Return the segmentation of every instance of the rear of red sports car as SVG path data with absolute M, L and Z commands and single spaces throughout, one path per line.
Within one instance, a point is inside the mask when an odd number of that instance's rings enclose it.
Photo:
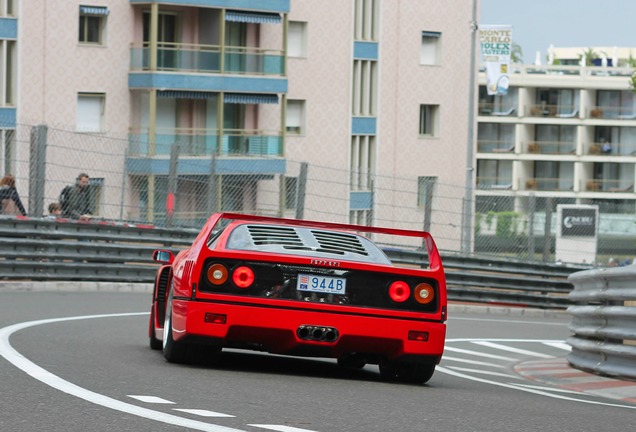
M 368 363 L 379 365 L 382 376 L 387 379 L 418 383 L 429 381 L 443 353 L 447 302 L 445 281 L 441 260 L 432 238 L 426 232 L 261 217 L 226 213 L 213 215 L 190 248 L 173 258 L 169 252 L 157 251 L 157 260 L 165 263 L 157 273 L 149 331 L 151 348 L 162 349 L 167 361 L 184 362 L 198 350 L 213 352 L 226 348 L 243 348 L 290 355 L 336 358 L 341 366 L 361 367 Z M 429 268 L 395 266 L 370 238 L 370 237 L 409 238 L 426 246 L 425 255 Z

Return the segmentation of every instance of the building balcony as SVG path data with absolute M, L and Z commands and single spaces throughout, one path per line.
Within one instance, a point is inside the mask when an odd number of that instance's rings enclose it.
M 157 129 L 154 142 L 149 142 L 149 135 L 147 130 L 130 131 L 129 136 L 128 156 L 138 157 L 143 156 L 163 156 L 170 155 L 174 145 L 178 145 L 178 156 L 201 157 L 210 157 L 214 154 L 221 157 L 283 157 L 283 136 L 278 132 L 270 132 L 259 130 L 224 130 L 220 132 L 216 130 L 204 129 L 194 129 L 179 128 L 175 129 Z
M 505 141 L 487 140 L 478 140 L 477 145 L 477 149 L 478 153 L 514 153 L 515 149 L 515 145 L 514 142 Z
M 492 103 L 480 102 L 478 108 L 479 115 L 490 116 L 516 116 L 516 109 L 511 106 L 506 107 L 502 107 L 498 104 Z
M 525 180 L 525 190 L 544 191 L 573 191 L 574 183 L 572 179 L 560 178 L 532 178 Z
M 591 192 L 630 193 L 634 191 L 634 184 L 629 182 L 625 180 L 613 179 L 597 179 L 595 180 L 587 180 L 585 183 L 585 188 L 581 190 Z
M 512 177 L 496 177 L 482 176 L 478 176 L 476 180 L 477 184 L 477 189 L 482 190 L 498 190 L 503 191 L 508 190 L 512 190 Z
M 589 113 L 589 118 L 604 119 L 634 120 L 636 120 L 636 108 L 632 107 L 627 108 L 615 106 L 596 106 L 590 108 Z
M 241 47 L 175 43 L 161 43 L 157 50 L 157 71 L 164 72 L 188 72 L 218 74 L 256 75 L 269 76 L 285 76 L 285 58 L 283 50 L 279 50 L 250 47 Z M 131 72 L 145 72 L 150 71 L 150 48 L 146 45 L 144 46 L 131 48 Z
M 526 152 L 530 154 L 562 155 L 572 155 L 576 153 L 576 144 L 572 142 L 563 142 L 559 141 L 553 142 L 545 141 L 527 142 L 526 148 Z
M 530 105 L 527 110 L 529 116 L 534 117 L 543 117 L 566 118 L 578 118 L 579 114 L 578 107 L 571 105 L 546 105 L 548 104 L 540 104 Z

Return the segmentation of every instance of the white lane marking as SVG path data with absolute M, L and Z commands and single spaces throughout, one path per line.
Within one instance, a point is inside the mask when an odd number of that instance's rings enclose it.
M 9 341 L 11 335 L 20 330 L 35 326 L 67 321 L 148 315 L 148 312 L 136 313 L 110 314 L 80 316 L 64 318 L 46 319 L 15 324 L 0 329 L 0 355 L 15 366 L 34 378 L 49 386 L 97 405 L 140 417 L 190 429 L 208 432 L 247 432 L 245 431 L 189 419 L 144 408 L 117 400 L 83 388 L 62 379 L 30 361 L 12 347 Z
M 544 342 L 545 345 L 564 350 L 569 352 L 570 350 L 571 352 L 571 346 L 563 342 Z
M 468 372 L 486 375 L 506 377 L 506 378 L 519 379 L 523 380 L 523 378 L 522 377 L 504 373 L 499 372 L 489 371 L 478 369 L 467 368 L 457 367 L 450 367 L 448 368 L 454 370 L 459 371 Z
M 446 339 L 445 343 L 462 342 L 489 341 L 490 342 L 514 342 L 537 343 L 541 343 L 545 344 L 554 343 L 563 343 L 563 340 L 530 339 L 520 339 L 498 338 L 455 338 L 451 339 Z
M 129 397 L 146 403 L 159 404 L 175 404 L 175 402 L 169 401 L 165 399 L 158 397 L 154 396 L 134 395 L 126 395 Z
M 513 347 L 492 342 L 486 341 L 476 341 L 472 343 L 479 345 L 497 349 L 500 350 L 531 356 L 542 358 L 555 358 L 552 356 L 523 349 Z
M 498 368 L 505 368 L 505 366 L 492 363 L 485 362 L 474 360 L 466 359 L 455 357 L 445 355 L 442 357 L 442 361 L 452 361 L 464 363 L 484 366 Z
M 472 376 L 457 372 L 438 365 L 436 371 L 461 378 L 502 387 L 508 388 L 531 393 L 545 396 L 553 398 L 596 405 L 609 406 L 630 409 L 636 409 L 636 406 L 621 405 L 575 398 L 551 393 L 549 392 L 536 389 L 523 387 L 518 385 L 493 381 L 482 378 Z
M 572 394 L 583 395 L 586 393 L 577 391 L 565 389 L 557 388 L 552 388 L 543 386 L 539 386 L 524 384 L 515 384 L 513 385 L 529 388 L 548 391 L 555 392 L 565 393 Z
M 510 361 L 518 361 L 518 359 L 486 353 L 453 347 L 445 346 L 445 351 L 457 352 L 460 353 L 469 354 L 475 356 L 483 357 L 501 360 Z
M 265 429 L 277 431 L 282 432 L 317 432 L 312 430 L 311 430 L 292 427 L 289 426 L 279 425 L 257 424 L 248 424 L 248 426 L 251 426 Z
M 176 408 L 172 410 L 188 413 L 205 417 L 235 417 L 235 416 L 227 414 L 212 411 L 201 409 L 178 409 Z

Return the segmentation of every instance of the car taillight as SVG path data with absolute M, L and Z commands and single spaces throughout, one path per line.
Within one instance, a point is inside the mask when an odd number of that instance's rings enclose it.
M 435 297 L 434 288 L 429 284 L 424 283 L 420 283 L 415 287 L 414 292 L 414 297 L 417 302 L 421 304 L 427 304 L 431 302 Z
M 394 281 L 390 286 L 389 291 L 389 295 L 392 300 L 399 303 L 406 301 L 410 295 L 410 289 L 407 283 L 402 281 Z
M 207 278 L 210 283 L 214 285 L 220 285 L 226 282 L 228 278 L 228 270 L 224 265 L 216 263 L 209 267 L 207 271 Z
M 252 269 L 246 266 L 240 266 L 233 270 L 232 276 L 232 280 L 237 287 L 240 288 L 245 289 L 250 287 L 256 278 Z

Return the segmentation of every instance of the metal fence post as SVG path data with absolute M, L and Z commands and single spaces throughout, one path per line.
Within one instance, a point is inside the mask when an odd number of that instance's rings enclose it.
M 178 143 L 174 143 L 171 148 L 168 177 L 168 187 L 166 203 L 166 227 L 172 227 L 174 215 L 175 197 L 177 189 L 177 184 L 178 180 L 177 175 L 177 170 L 180 147 Z
M 551 232 L 551 222 L 552 216 L 553 198 L 549 197 L 546 199 L 545 216 L 545 226 L 544 231 L 543 258 L 543 262 L 548 262 L 550 258 L 551 240 L 552 237 Z
M 46 151 L 48 127 L 45 125 L 36 125 L 31 130 L 30 145 L 29 178 L 29 198 L 28 202 L 30 215 L 36 217 L 42 217 L 44 213 L 44 190 L 46 162 Z
M 295 219 L 304 219 L 304 211 L 306 191 L 307 184 L 308 166 L 307 162 L 302 162 L 300 168 L 300 172 L 298 178 L 297 188 L 296 211 Z
M 534 215 L 536 208 L 536 198 L 534 194 L 530 194 L 528 202 L 528 259 L 532 261 L 534 260 L 535 248 L 534 219 Z

